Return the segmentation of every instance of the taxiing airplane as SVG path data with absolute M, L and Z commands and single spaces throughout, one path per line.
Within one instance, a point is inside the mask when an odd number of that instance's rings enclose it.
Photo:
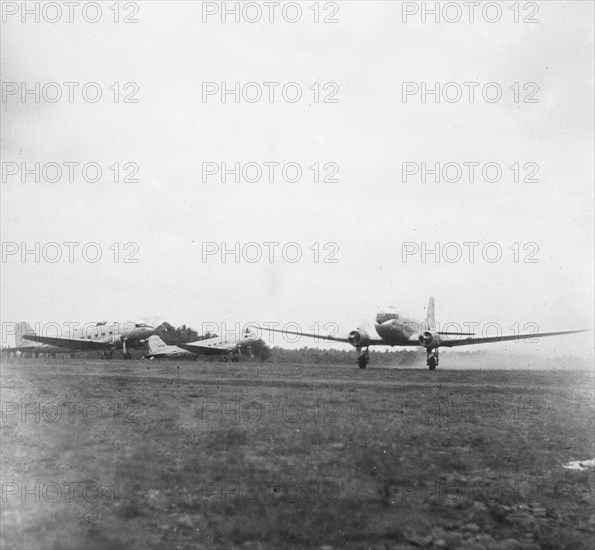
M 247 328 L 239 340 L 225 341 L 216 335 L 204 337 L 196 341 L 189 343 L 170 345 L 166 344 L 158 335 L 154 335 L 149 338 L 149 353 L 144 356 L 145 359 L 174 358 L 197 358 L 198 356 L 219 357 L 224 361 L 230 360 L 236 362 L 243 353 L 247 353 L 251 356 L 257 355 L 262 360 L 266 360 L 270 355 L 270 351 L 263 340 Z
M 82 329 L 74 330 L 66 337 L 41 336 L 36 334 L 30 326 L 25 324 L 26 329 L 22 334 L 22 338 L 29 341 L 40 343 L 49 347 L 32 352 L 37 354 L 41 352 L 53 354 L 63 352 L 71 353 L 97 351 L 102 352 L 102 357 L 111 358 L 114 350 L 120 350 L 125 358 L 131 358 L 128 349 L 138 348 L 143 340 L 145 340 L 155 333 L 155 328 L 144 323 L 126 322 L 115 322 L 109 325 L 105 322 L 86 324 Z
M 475 338 L 473 333 L 447 332 L 435 330 L 435 299 L 430 297 L 425 323 L 414 319 L 405 314 L 396 312 L 392 307 L 377 313 L 374 325 L 377 336 L 370 335 L 366 330 L 359 328 L 350 332 L 346 337 L 324 336 L 314 334 L 259 327 L 258 329 L 315 338 L 323 340 L 348 343 L 355 347 L 358 352 L 358 366 L 363 369 L 369 364 L 369 347 L 376 345 L 401 346 L 423 346 L 427 352 L 427 365 L 430 370 L 435 370 L 439 362 L 438 351 L 439 347 L 450 347 L 489 343 L 559 335 L 580 333 L 587 330 L 572 330 L 500 336 L 479 337 Z M 464 336 L 467 338 L 448 339 L 449 336 Z

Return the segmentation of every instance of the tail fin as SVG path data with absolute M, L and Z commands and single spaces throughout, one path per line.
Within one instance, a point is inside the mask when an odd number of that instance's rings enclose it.
M 429 300 L 428 309 L 427 307 L 426 323 L 429 330 L 433 330 L 435 327 L 435 300 L 433 296 Z
M 167 344 L 157 335 L 153 335 L 148 339 L 149 351 L 150 353 L 154 353 L 163 352 L 167 348 Z
M 24 334 L 35 335 L 36 333 L 34 329 L 26 322 L 20 322 L 16 324 L 15 331 L 15 347 L 21 347 L 25 346 L 29 347 L 38 346 L 42 346 L 43 344 L 29 340 L 24 339 L 23 336 Z

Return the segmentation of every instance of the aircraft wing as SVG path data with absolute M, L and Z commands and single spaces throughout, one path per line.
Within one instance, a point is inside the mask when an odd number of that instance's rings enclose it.
M 572 330 L 526 334 L 522 334 L 474 338 L 468 338 L 457 340 L 444 341 L 440 343 L 440 347 L 452 347 L 497 342 L 517 340 L 522 340 L 532 338 L 571 334 L 586 332 L 587 328 L 582 330 Z
M 52 345 L 68 349 L 74 351 L 93 351 L 109 349 L 113 349 L 113 344 L 108 342 L 100 342 L 92 340 L 67 338 L 51 337 L 24 334 L 23 337 L 25 339 Z
M 184 344 L 180 343 L 176 344 L 176 346 L 190 352 L 195 353 L 198 355 L 224 355 L 230 353 L 235 347 L 235 345 L 229 345 L 229 347 L 224 347 L 206 346 L 195 342 L 196 343 L 186 343 Z
M 334 337 L 336 336 L 308 333 L 304 333 L 300 332 L 283 330 L 267 328 L 263 327 L 255 327 L 261 330 L 265 330 L 267 331 L 293 335 L 302 336 L 319 339 L 320 340 L 332 341 L 346 343 L 350 343 L 348 338 Z M 370 345 L 387 345 L 385 341 L 381 339 L 377 338 L 369 338 Z

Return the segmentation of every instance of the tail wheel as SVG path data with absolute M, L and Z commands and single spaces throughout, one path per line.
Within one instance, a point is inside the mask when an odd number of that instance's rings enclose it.
M 432 356 L 430 356 L 427 361 L 428 365 L 430 371 L 436 371 L 437 361 L 436 357 Z

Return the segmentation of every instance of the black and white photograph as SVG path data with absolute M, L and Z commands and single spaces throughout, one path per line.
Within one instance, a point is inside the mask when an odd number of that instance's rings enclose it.
M 143 0 L 0 1 L 1 157 L 0 550 L 591 550 L 595 548 L 595 3 L 589 0 L 491 1 L 302 0 L 254 1 Z

